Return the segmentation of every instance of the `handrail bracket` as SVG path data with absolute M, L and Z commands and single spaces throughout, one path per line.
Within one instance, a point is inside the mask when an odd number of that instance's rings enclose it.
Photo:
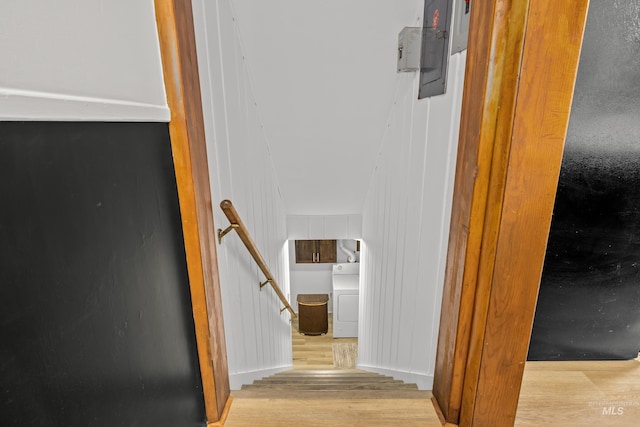
M 218 229 L 218 241 L 220 245 L 222 242 L 222 238 L 231 231 L 240 227 L 239 224 L 230 224 L 226 229 L 222 230 L 223 229 Z
M 260 283 L 260 289 L 261 289 L 268 284 L 272 283 L 273 281 L 272 279 L 268 279 L 264 282 Z

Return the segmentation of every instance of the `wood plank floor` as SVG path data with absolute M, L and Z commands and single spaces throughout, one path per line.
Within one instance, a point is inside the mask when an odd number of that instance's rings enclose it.
M 366 395 L 372 391 L 350 391 L 348 397 L 337 393 L 307 393 L 303 396 L 296 397 L 288 392 L 280 398 L 251 398 L 241 397 L 250 395 L 248 391 L 232 392 L 234 399 L 224 427 L 231 427 L 259 426 L 264 427 L 301 427 L 371 426 L 442 427 L 430 400 L 430 393 L 424 392 L 424 398 L 416 398 L 414 391 L 406 398 L 394 398 L 374 399 Z M 321 336 L 304 336 L 297 331 L 297 318 L 292 323 L 293 357 L 293 370 L 321 370 L 338 372 L 333 363 L 332 342 L 357 343 L 357 338 L 346 338 L 334 339 L 332 333 L 332 321 L 329 317 L 329 333 Z
M 272 427 L 337 427 L 346 426 L 425 427 L 442 427 L 437 417 L 430 401 L 417 399 L 284 399 L 239 399 L 234 399 L 225 427 L 247 427 L 251 426 Z
M 292 319 L 292 325 L 293 369 L 334 369 L 332 343 L 357 343 L 357 338 L 334 338 L 332 333 L 333 327 L 332 315 L 329 315 L 329 328 L 327 334 L 318 336 L 308 336 L 298 332 L 298 318 Z
M 542 362 L 527 362 L 525 369 L 515 427 L 557 426 L 570 427 L 594 426 L 611 427 L 635 427 L 640 425 L 640 359 L 626 361 Z M 356 393 L 350 398 L 334 398 L 319 393 L 317 398 L 312 394 L 305 397 L 288 394 L 279 398 L 255 398 L 235 397 L 224 427 L 262 426 L 267 427 L 298 426 L 312 427 L 335 426 L 408 426 L 441 427 L 440 423 L 429 399 L 382 399 L 360 398 Z M 321 369 L 334 370 L 331 345 L 335 341 L 331 334 L 320 336 L 305 336 L 298 333 L 295 321 L 292 326 L 294 369 Z M 357 339 L 340 339 L 341 342 L 357 342 Z
M 584 426 L 621 427 L 631 427 L 640 426 L 640 359 L 624 361 L 532 362 L 526 363 L 515 426 L 520 427 L 555 426 L 580 427 Z

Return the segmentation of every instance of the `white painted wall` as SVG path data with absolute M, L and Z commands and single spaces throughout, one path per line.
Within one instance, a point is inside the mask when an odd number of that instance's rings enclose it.
M 358 214 L 351 214 L 347 215 L 287 215 L 287 235 L 289 239 L 298 240 L 337 239 L 360 239 L 362 236 L 362 215 Z
M 40 120 L 169 121 L 170 115 L 166 102 L 153 0 L 136 1 L 124 0 L 58 0 L 1 0 L 0 5 L 0 50 L 2 57 L 0 64 L 0 120 Z
M 193 6 L 210 174 L 211 179 L 214 220 L 217 227 L 226 228 L 228 221 L 218 206 L 221 200 L 230 198 L 285 295 L 289 295 L 289 258 L 286 234 L 286 218 L 267 141 L 263 133 L 260 113 L 255 101 L 252 85 L 244 61 L 242 42 L 238 33 L 230 0 L 211 1 L 195 0 Z M 264 277 L 235 233 L 229 233 L 218 247 L 218 256 L 231 389 L 238 389 L 241 385 L 292 366 L 292 346 L 288 311 L 280 313 L 282 304 L 268 285 L 261 291 L 258 285 Z
M 261 108 L 288 215 L 316 215 L 361 214 L 367 188 L 394 96 L 396 75 L 398 33 L 406 26 L 419 25 L 425 0 L 233 0 L 256 92 L 256 97 Z
M 396 95 L 376 167 L 363 210 L 363 244 L 361 248 L 362 269 L 359 332 L 359 367 L 417 383 L 420 388 L 428 390 L 432 387 L 450 218 L 466 51 L 450 57 L 447 94 L 417 101 L 418 73 L 398 74 Z

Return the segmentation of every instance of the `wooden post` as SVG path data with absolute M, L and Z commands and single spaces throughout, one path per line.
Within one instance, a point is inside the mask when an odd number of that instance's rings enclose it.
M 584 0 L 569 3 L 550 0 L 493 0 L 473 3 L 471 19 L 457 167 L 444 293 L 434 381 L 434 403 L 448 424 L 465 426 L 511 426 L 514 422 L 533 319 L 563 150 L 588 3 Z
M 155 5 L 167 99 L 172 114 L 169 126 L 181 213 L 197 343 L 207 420 L 210 426 L 223 424 L 231 402 L 216 249 L 203 117 L 191 1 L 187 0 L 155 0 Z

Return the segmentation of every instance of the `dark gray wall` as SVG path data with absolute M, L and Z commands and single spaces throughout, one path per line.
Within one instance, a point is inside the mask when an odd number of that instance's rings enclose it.
M 624 359 L 637 357 L 640 343 L 640 3 L 616 0 L 605 2 L 591 2 L 589 12 L 562 168 L 529 353 L 529 359 Z
M 167 123 L 4 123 L 0 126 L 0 426 L 205 426 L 205 417 L 174 172 Z

